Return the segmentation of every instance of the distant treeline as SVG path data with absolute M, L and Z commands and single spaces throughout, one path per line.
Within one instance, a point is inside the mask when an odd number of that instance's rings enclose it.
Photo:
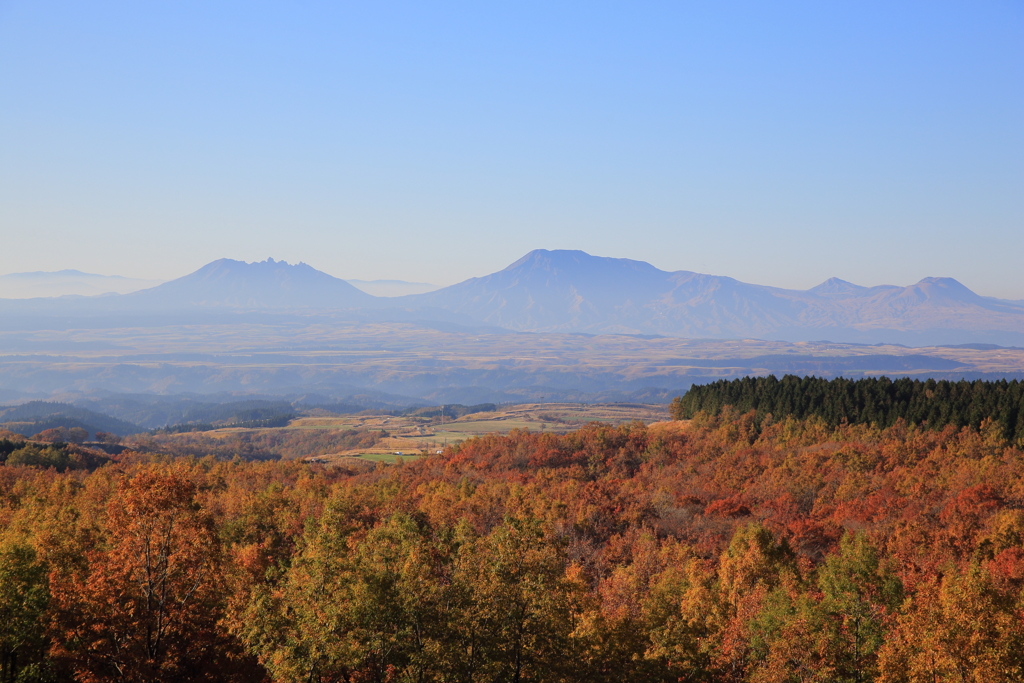
M 260 401 L 246 403 L 244 411 L 238 408 L 241 404 L 232 404 L 232 412 L 223 414 L 231 415 L 228 419 L 216 422 L 210 421 L 200 421 L 184 422 L 150 430 L 151 434 L 157 435 L 212 431 L 227 428 L 241 428 L 254 429 L 283 427 L 288 425 L 291 420 L 306 412 L 308 406 L 302 405 L 300 411 L 292 410 L 289 403 L 268 403 L 254 407 Z M 447 419 L 456 419 L 465 415 L 481 412 L 493 412 L 498 408 L 493 402 L 468 406 L 457 404 L 423 407 L 415 406 L 394 410 L 370 410 L 357 406 L 360 410 L 349 413 L 355 414 L 407 416 L 426 418 L 439 418 L 443 415 Z M 335 409 L 328 412 L 346 414 Z
M 484 412 L 493 412 L 497 410 L 497 405 L 493 403 L 484 403 L 469 406 L 458 404 L 449 404 L 441 406 L 415 407 L 392 411 L 387 411 L 386 414 L 397 416 L 409 416 L 431 418 L 438 418 L 442 416 L 449 419 L 456 419 L 465 415 Z
M 780 380 L 772 375 L 766 377 L 748 377 L 693 386 L 687 393 L 672 402 L 671 413 L 675 419 L 689 419 L 701 412 L 716 415 L 728 405 L 740 412 L 755 411 L 759 423 L 768 415 L 778 418 L 789 416 L 799 419 L 817 416 L 833 427 L 843 422 L 876 425 L 883 428 L 891 426 L 898 420 L 937 429 L 947 425 L 979 427 L 988 418 L 1002 428 L 1002 436 L 1012 442 L 1024 444 L 1024 381 L 963 381 L 872 378 L 854 380 L 842 378 L 832 379 L 786 375 Z
M 202 423 L 185 423 L 152 430 L 152 434 L 168 434 L 211 431 L 226 428 L 245 428 L 250 429 L 275 428 L 287 426 L 291 420 L 295 418 L 297 414 L 289 413 L 254 419 L 250 419 L 220 424 Z
M 190 407 L 184 411 L 178 424 L 184 426 L 204 426 L 208 429 L 231 426 L 282 426 L 295 417 L 296 412 L 291 403 L 284 401 L 251 400 L 221 404 L 201 404 Z M 261 424 L 269 420 L 276 424 Z

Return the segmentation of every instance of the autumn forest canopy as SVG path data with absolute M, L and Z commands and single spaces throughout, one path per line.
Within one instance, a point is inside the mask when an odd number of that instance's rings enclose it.
M 594 424 L 564 435 L 523 432 L 475 438 L 418 461 L 351 470 L 293 461 L 247 461 L 124 452 L 108 460 L 59 469 L 23 456 L 0 467 L 0 680 L 5 681 L 584 681 L 1013 681 L 1024 677 L 1024 455 L 997 420 L 983 420 L 979 427 L 862 424 L 819 416 L 765 418 L 754 406 L 700 411 L 690 420 L 613 428 Z

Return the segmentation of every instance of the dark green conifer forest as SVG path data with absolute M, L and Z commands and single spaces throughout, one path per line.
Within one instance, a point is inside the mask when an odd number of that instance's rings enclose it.
M 765 377 L 747 377 L 692 387 L 686 394 L 673 402 L 671 410 L 675 419 L 690 419 L 700 412 L 718 415 L 726 405 L 741 413 L 754 411 L 759 425 L 767 416 L 803 418 L 819 417 L 832 427 L 844 422 L 852 424 L 874 424 L 882 428 L 894 425 L 899 420 L 937 430 L 947 426 L 980 428 L 987 419 L 1000 428 L 1003 437 L 1014 443 L 1024 443 L 1024 383 L 1017 381 L 963 381 L 871 378 L 853 380 L 843 378 L 831 379 L 786 375 L 780 380 L 770 375 Z

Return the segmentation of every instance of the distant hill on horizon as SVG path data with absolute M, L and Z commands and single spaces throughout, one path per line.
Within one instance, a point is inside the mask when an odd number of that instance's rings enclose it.
M 8 329 L 34 317 L 119 316 L 118 325 L 130 326 L 131 316 L 185 314 L 217 315 L 223 312 L 329 314 L 353 320 L 432 321 L 503 328 L 515 331 L 658 335 L 695 338 L 807 341 L 827 339 L 853 343 L 899 343 L 913 346 L 943 344 L 986 343 L 1024 346 L 1024 303 L 980 296 L 952 278 L 930 277 L 912 285 L 864 287 L 833 278 L 809 290 L 792 290 L 745 283 L 732 278 L 685 271 L 665 272 L 643 261 L 592 256 L 580 250 L 534 250 L 503 270 L 429 292 L 396 296 L 373 296 L 350 283 L 307 266 L 271 260 L 251 263 L 222 258 L 178 279 L 125 295 L 0 301 L 0 310 Z M 396 286 L 419 284 L 394 281 L 375 281 Z
M 67 296 L 94 296 L 106 294 L 124 294 L 160 285 L 163 280 L 131 278 L 120 276 L 111 276 L 88 273 L 72 269 L 65 269 L 57 271 L 41 271 L 14 273 L 0 275 L 0 299 L 22 299 Z

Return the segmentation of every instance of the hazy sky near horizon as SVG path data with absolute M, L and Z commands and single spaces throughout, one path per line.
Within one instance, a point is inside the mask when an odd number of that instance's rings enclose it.
M 217 258 L 301 260 L 340 278 L 418 280 L 445 285 L 500 269 L 534 248 L 565 248 L 648 261 L 665 270 L 696 270 L 774 286 L 808 288 L 833 275 L 862 285 L 909 284 L 927 276 L 951 276 L 983 295 L 1024 298 L 1024 2 L 302 3 L 244 2 L 63 2 L 0 0 L 0 273 L 74 268 L 88 272 L 170 280 Z

